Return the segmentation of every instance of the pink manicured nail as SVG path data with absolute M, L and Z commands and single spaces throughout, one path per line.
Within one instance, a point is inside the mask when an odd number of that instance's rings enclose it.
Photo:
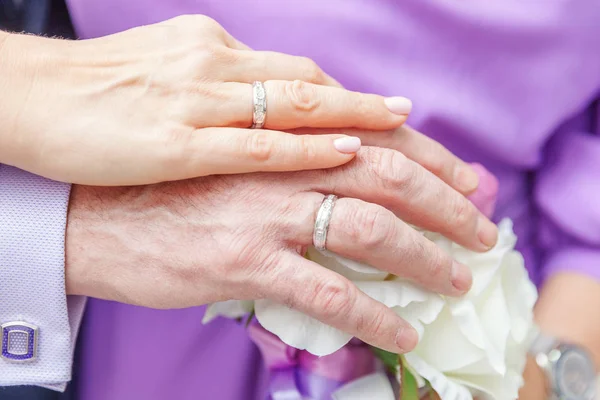
M 410 113 L 412 109 L 412 101 L 406 98 L 402 97 L 390 97 L 383 100 L 386 106 L 392 113 L 400 115 L 405 115 Z
M 361 145 L 361 141 L 359 137 L 354 137 L 348 136 L 350 137 L 344 137 L 334 140 L 334 146 L 339 152 L 344 153 L 356 153 L 360 149 Z

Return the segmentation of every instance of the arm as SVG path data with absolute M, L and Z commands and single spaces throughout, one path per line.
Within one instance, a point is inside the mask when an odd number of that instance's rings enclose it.
M 463 193 L 469 193 L 477 187 L 476 174 L 461 161 L 447 153 L 452 162 L 447 164 L 432 156 L 438 153 L 438 144 L 411 129 L 396 131 L 405 121 L 413 105 L 408 99 L 347 91 L 307 58 L 270 52 L 252 51 L 232 37 L 212 19 L 198 15 L 185 16 L 96 39 L 71 41 L 2 33 L 0 63 L 0 161 L 51 179 L 72 183 L 110 186 L 146 184 L 208 175 L 268 171 L 291 171 L 335 167 L 351 161 L 361 146 L 360 138 L 347 136 L 348 130 L 361 129 L 378 132 L 361 133 L 370 145 L 387 146 L 415 154 L 411 158 L 439 174 L 442 179 Z M 259 116 L 264 116 L 264 129 L 248 129 Z M 310 128 L 309 134 L 289 133 L 296 128 Z M 268 111 L 262 114 L 264 103 L 259 98 L 266 99 Z M 264 86 L 251 84 L 255 81 L 264 81 Z
M 598 106 L 584 115 L 570 122 L 548 146 L 546 156 L 546 163 L 536 178 L 535 199 L 540 211 L 539 241 L 543 248 L 545 259 L 542 272 L 545 282 L 540 291 L 540 298 L 536 307 L 536 318 L 541 330 L 565 341 L 581 345 L 591 352 L 598 368 L 600 365 L 600 259 L 600 206 L 597 199 L 600 194 L 600 141 L 598 121 Z M 527 399 L 544 398 L 541 389 L 544 384 L 543 376 L 532 360 L 526 369 L 526 386 L 521 397 Z
M 575 343 L 582 346 L 590 351 L 595 360 L 597 368 L 600 368 L 600 320 L 597 316 L 600 309 L 600 283 L 584 275 L 573 272 L 563 272 L 555 275 L 547 280 L 541 291 L 539 300 L 535 310 L 537 322 L 541 329 L 545 332 L 568 342 Z M 536 364 L 534 360 L 529 358 L 524 377 L 526 383 L 519 398 L 528 400 L 545 399 L 544 389 L 546 384 L 544 375 Z
M 310 60 L 290 55 L 252 51 L 230 36 L 214 20 L 198 15 L 182 17 L 92 40 L 69 41 L 18 34 L 1 33 L 0 83 L 0 161 L 58 181 L 103 185 L 146 184 L 213 174 L 327 168 L 350 162 L 360 147 L 360 140 L 343 134 L 295 135 L 283 131 L 300 126 L 323 128 L 359 127 L 379 130 L 397 128 L 405 121 L 411 106 L 410 100 L 399 97 L 390 98 L 353 92 L 330 86 L 336 83 Z M 264 120 L 264 129 L 247 130 L 260 115 L 253 113 L 253 94 L 268 101 L 270 113 Z M 251 84 L 255 81 L 266 82 L 259 90 Z M 356 107 L 365 111 L 359 117 Z
M 0 324 L 23 321 L 38 328 L 38 338 L 36 348 L 36 359 L 17 363 L 10 357 L 0 357 L 0 386 L 29 384 L 63 390 L 71 375 L 71 362 L 76 336 L 84 305 L 84 298 L 78 297 L 67 298 L 65 291 L 64 264 L 64 243 L 67 205 L 69 197 L 70 185 L 51 181 L 5 165 L 0 165 L 0 253 L 2 276 L 0 283 Z M 2 337 L 3 344 L 6 339 Z

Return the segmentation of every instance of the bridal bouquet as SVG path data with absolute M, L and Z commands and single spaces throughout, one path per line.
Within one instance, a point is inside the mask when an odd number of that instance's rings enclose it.
M 521 254 L 514 250 L 516 239 L 510 219 L 499 223 L 499 241 L 493 249 L 485 253 L 472 252 L 435 233 L 423 232 L 425 236 L 447 252 L 455 259 L 470 267 L 473 273 L 473 285 L 471 291 L 461 298 L 449 298 L 426 291 L 401 278 L 328 252 L 321 252 L 313 248 L 308 250 L 307 258 L 349 278 L 365 293 L 391 308 L 415 327 L 421 337 L 418 346 L 410 353 L 400 356 L 369 347 L 346 334 L 288 307 L 266 300 L 248 301 L 229 301 L 210 305 L 205 316 L 205 323 L 219 315 L 237 319 L 251 312 L 260 325 L 250 324 L 249 334 L 258 345 L 271 372 L 270 399 L 323 399 L 346 400 L 363 399 L 386 400 L 414 400 L 427 391 L 434 392 L 443 400 L 470 400 L 474 398 L 502 400 L 516 399 L 523 383 L 522 376 L 528 348 L 535 334 L 533 307 L 537 297 L 536 289 L 528 277 Z

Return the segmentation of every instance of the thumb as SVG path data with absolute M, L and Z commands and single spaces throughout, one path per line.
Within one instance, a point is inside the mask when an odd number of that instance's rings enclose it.
M 255 172 L 294 171 L 335 167 L 351 161 L 361 146 L 360 138 L 340 134 L 322 135 L 300 135 L 270 130 L 226 128 L 206 128 L 197 130 L 192 141 L 194 150 L 182 153 L 194 158 L 182 163 L 186 171 L 180 171 L 188 177 L 217 174 L 229 174 Z M 189 142 L 185 145 L 190 146 Z

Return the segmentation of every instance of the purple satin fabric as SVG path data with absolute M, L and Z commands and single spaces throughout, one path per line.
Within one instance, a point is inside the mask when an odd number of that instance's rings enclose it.
M 334 354 L 322 357 L 318 357 L 303 350 L 298 350 L 283 343 L 280 339 L 254 322 L 248 328 L 248 333 L 253 342 L 257 345 L 263 357 L 264 362 L 270 374 L 268 400 L 301 400 L 306 397 L 315 400 L 330 400 L 333 392 L 345 384 L 374 372 L 382 367 L 367 345 L 355 339 Z

